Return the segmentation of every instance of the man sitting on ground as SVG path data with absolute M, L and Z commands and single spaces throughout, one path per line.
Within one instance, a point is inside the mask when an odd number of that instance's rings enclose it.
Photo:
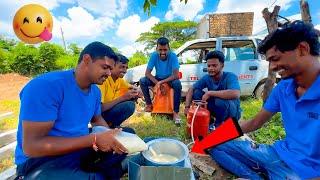
M 121 166 L 121 162 L 125 157 L 126 149 L 113 137 L 121 130 L 118 129 L 89 134 L 88 124 L 90 121 L 93 126 L 100 126 L 109 127 L 101 115 L 100 91 L 95 84 L 102 84 L 108 76 L 118 57 L 116 55 L 111 48 L 99 42 L 93 42 L 86 46 L 81 52 L 76 69 L 62 71 L 50 72 L 39 76 L 30 81 L 22 90 L 20 94 L 21 103 L 17 136 L 17 144 L 15 154 L 15 162 L 17 165 L 17 179 L 44 179 L 48 180 L 52 179 L 119 179 L 123 173 Z M 81 159 L 89 155 L 93 152 L 92 147 L 106 153 L 102 161 L 106 163 L 104 167 L 109 170 L 102 170 L 94 172 L 86 172 L 82 167 Z
M 129 62 L 128 58 L 120 54 L 118 54 L 119 59 L 116 63 L 114 67 L 111 71 L 111 76 L 109 76 L 103 84 L 99 86 L 101 92 L 102 112 L 102 117 L 106 120 L 110 127 L 118 127 L 121 123 L 127 119 L 134 113 L 135 109 L 135 99 L 139 97 L 139 92 L 137 87 L 133 86 L 126 82 L 123 78 L 127 71 L 128 67 L 128 62 Z
M 281 112 L 286 138 L 277 141 L 272 145 L 261 144 L 253 146 L 249 141 L 231 141 L 218 146 L 210 150 L 210 154 L 215 161 L 228 170 L 241 178 L 254 179 L 265 179 L 260 175 L 263 174 L 269 179 L 315 179 L 320 178 L 320 89 L 320 64 L 319 60 L 320 50 L 319 36 L 313 26 L 302 21 L 296 21 L 279 28 L 265 38 L 259 45 L 258 50 L 261 54 L 265 54 L 267 61 L 269 61 L 271 70 L 278 72 L 282 79 L 272 91 L 260 112 L 251 120 L 241 122 L 241 128 L 244 133 L 252 132 L 260 128 L 278 112 Z
M 224 66 L 224 60 L 225 58 L 222 52 L 218 51 L 212 51 L 207 54 L 205 59 L 207 64 L 208 71 L 208 75 L 206 75 L 196 82 L 193 87 L 189 88 L 186 98 L 184 114 L 185 113 L 187 116 L 192 100 L 201 100 L 209 102 L 207 106 L 210 112 L 211 116 L 215 118 L 214 125 L 216 127 L 220 125 L 223 121 L 230 117 L 240 120 L 241 111 L 240 106 L 240 88 L 239 83 L 237 77 L 234 73 L 222 71 Z M 202 91 L 207 88 L 206 92 Z

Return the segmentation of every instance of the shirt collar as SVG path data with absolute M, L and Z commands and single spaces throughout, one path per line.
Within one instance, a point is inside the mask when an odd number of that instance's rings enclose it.
M 318 75 L 316 79 L 312 84 L 310 87 L 300 99 L 300 100 L 304 100 L 308 99 L 309 100 L 320 99 L 320 75 Z M 289 82 L 290 80 L 289 84 L 286 89 L 286 93 L 287 95 L 291 95 L 296 93 L 297 84 L 295 83 L 294 79 L 290 79 Z

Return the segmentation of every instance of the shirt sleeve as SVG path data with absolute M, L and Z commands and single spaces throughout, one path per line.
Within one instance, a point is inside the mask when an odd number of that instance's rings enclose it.
M 280 91 L 280 87 L 278 84 L 272 91 L 268 98 L 267 99 L 263 107 L 266 110 L 273 113 L 280 112 L 280 106 L 279 99 Z
M 157 53 L 152 53 L 148 62 L 147 69 L 151 71 L 152 71 L 155 66 L 155 62 Z
M 240 87 L 238 79 L 236 75 L 232 73 L 230 74 L 229 75 L 227 79 L 227 89 L 234 90 L 240 90 Z
M 172 69 L 175 70 L 179 69 L 180 67 L 178 59 L 176 54 L 172 52 L 171 54 L 172 62 Z
M 58 112 L 63 96 L 63 88 L 54 83 L 48 81 L 44 79 L 34 79 L 29 82 L 23 89 L 20 94 L 21 105 L 20 112 L 20 118 L 23 120 L 39 122 L 44 122 L 55 121 L 58 116 Z
M 207 77 L 209 76 L 206 75 L 204 76 L 195 83 L 193 84 L 193 88 L 196 89 L 202 90 L 203 89 L 207 87 L 206 83 L 207 81 Z

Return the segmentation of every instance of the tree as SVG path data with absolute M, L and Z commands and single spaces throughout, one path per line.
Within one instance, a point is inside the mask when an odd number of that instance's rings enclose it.
M 280 10 L 280 6 L 275 6 L 273 11 L 271 14 L 267 8 L 265 8 L 262 12 L 263 16 L 266 22 L 268 31 L 270 33 L 277 29 L 278 25 L 277 17 Z M 262 97 L 264 102 L 265 102 L 269 95 L 276 81 L 276 74 L 270 69 L 270 65 L 269 63 L 268 77 L 265 83 L 265 84 Z
M 162 37 L 162 36 L 166 37 L 170 40 L 170 44 L 171 48 L 175 49 L 179 47 L 184 43 L 195 38 L 196 32 L 197 23 L 192 21 L 179 21 L 175 22 L 161 22 L 157 24 L 151 28 L 151 31 L 143 33 L 141 33 L 139 37 L 136 41 L 136 42 L 140 42 L 146 45 L 146 46 L 145 50 L 149 50 L 155 47 L 157 38 Z
M 154 6 L 158 5 L 157 4 L 157 0 L 145 0 L 143 5 L 144 11 L 144 12 L 148 12 L 148 15 L 150 15 L 151 5 Z M 189 1 L 187 0 L 180 0 L 180 2 L 184 1 L 185 3 L 185 4 Z
M 70 49 L 72 53 L 72 55 L 77 55 L 78 56 L 80 54 L 81 50 L 82 49 L 78 47 L 77 44 L 73 43 L 71 43 L 68 47 L 68 49 Z
M 140 51 L 138 51 L 134 53 L 129 59 L 128 67 L 130 68 L 140 65 L 147 63 L 148 59 L 146 55 L 142 52 Z
M 0 47 L 1 49 L 5 49 L 9 51 L 13 49 L 11 48 L 15 45 L 16 45 L 17 42 L 16 41 L 12 39 L 8 39 L 2 36 L 0 36 Z

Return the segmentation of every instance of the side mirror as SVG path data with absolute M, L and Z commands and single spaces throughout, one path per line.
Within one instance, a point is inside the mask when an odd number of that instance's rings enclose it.
M 208 69 L 207 68 L 203 68 L 203 72 L 208 72 Z

